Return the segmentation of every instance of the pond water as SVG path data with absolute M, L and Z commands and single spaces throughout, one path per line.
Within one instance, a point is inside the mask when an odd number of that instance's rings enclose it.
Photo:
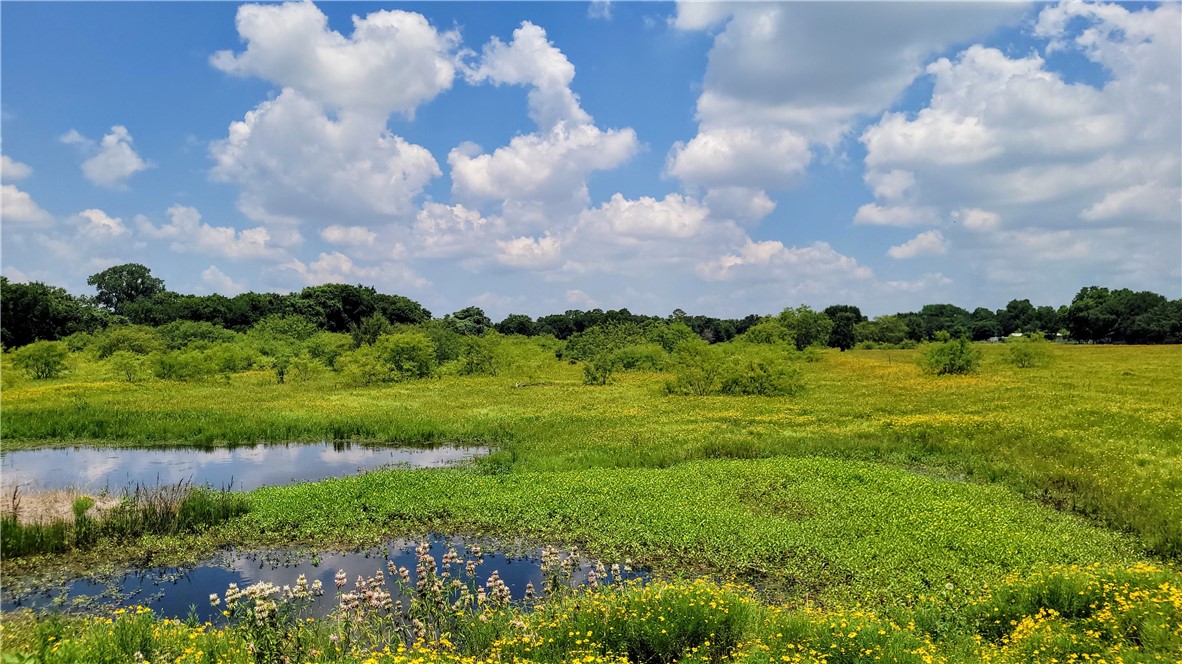
M 319 579 L 325 592 L 313 606 L 312 612 L 322 616 L 334 608 L 336 601 L 334 578 L 339 569 L 345 571 L 348 582 L 345 590 L 351 590 L 358 576 L 372 577 L 379 569 L 385 574 L 387 590 L 400 599 L 387 564 L 408 568 L 414 583 L 416 562 L 415 548 L 421 540 L 391 540 L 382 546 L 355 552 L 318 554 L 284 550 L 272 550 L 259 553 L 226 552 L 188 569 L 166 568 L 134 571 L 105 581 L 76 580 L 62 587 L 14 596 L 11 587 L 5 588 L 0 606 L 5 611 L 20 607 L 65 609 L 144 605 L 165 617 L 184 618 L 193 610 L 200 620 L 219 624 L 221 607 L 212 607 L 208 599 L 212 592 L 224 597 L 228 585 L 233 582 L 241 589 L 264 580 L 277 586 L 293 585 L 302 573 L 310 584 Z M 472 545 L 481 546 L 480 541 L 434 534 L 424 539 L 441 571 L 443 555 L 451 548 L 459 554 L 460 562 L 451 566 L 452 577 L 464 580 L 465 561 L 477 559 L 475 580 L 482 586 L 495 570 L 508 586 L 514 600 L 523 600 L 529 582 L 540 592 L 543 587 L 542 548 L 496 550 L 485 541 L 478 559 Z M 647 577 L 647 570 L 631 569 L 622 564 L 617 568 L 606 565 L 607 574 L 599 583 Z M 572 565 L 571 583 L 583 584 L 597 564 L 580 557 L 578 565 Z M 561 558 L 569 558 L 570 551 L 559 553 Z
M 484 447 L 441 447 L 429 449 L 388 447 L 335 443 L 260 445 L 231 448 L 152 448 L 140 449 L 80 447 L 27 450 L 7 452 L 0 456 L 0 478 L 8 491 L 18 485 L 28 492 L 75 487 L 85 491 L 99 491 L 106 488 L 114 492 L 138 484 L 149 486 L 165 485 L 185 481 L 217 488 L 228 487 L 238 490 L 326 479 L 386 466 L 417 468 L 435 467 L 466 461 L 487 453 Z

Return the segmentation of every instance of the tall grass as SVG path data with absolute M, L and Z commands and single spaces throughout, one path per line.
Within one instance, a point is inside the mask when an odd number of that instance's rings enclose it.
M 917 350 L 824 352 L 819 362 L 796 363 L 805 391 L 791 398 L 751 396 L 663 396 L 662 387 L 673 375 L 660 372 L 621 372 L 603 389 L 582 386 L 582 368 L 539 355 L 526 371 L 509 367 L 495 376 L 448 377 L 366 388 L 343 385 L 330 373 L 309 381 L 276 385 L 270 373 L 235 374 L 230 383 L 151 381 L 134 385 L 113 377 L 103 364 L 83 361 L 67 379 L 29 381 L 15 371 L 4 371 L 4 416 L 0 423 L 5 449 L 84 442 L 123 445 L 216 445 L 295 441 L 349 440 L 424 445 L 446 442 L 490 444 L 498 449 L 483 467 L 494 472 L 557 471 L 592 467 L 664 467 L 697 459 L 727 457 L 815 456 L 867 460 L 1005 484 L 1027 496 L 1136 534 L 1153 553 L 1182 560 L 1182 398 L 1178 371 L 1182 350 L 1176 346 L 1047 346 L 1053 361 L 1030 369 L 1012 366 L 1007 345 L 984 346 L 979 372 L 968 376 L 926 376 L 916 364 Z
M 0 523 L 0 555 L 7 557 L 63 552 L 88 548 L 104 539 L 125 539 L 148 535 L 171 535 L 197 532 L 245 513 L 248 509 L 247 498 L 241 493 L 195 486 L 189 482 L 149 488 L 138 483 L 134 488 L 125 489 L 119 503 L 99 516 L 91 516 L 88 512 L 94 501 L 84 498 L 76 499 L 73 506 L 74 517 L 72 521 L 60 519 L 29 523 L 21 523 L 19 490 L 14 491 L 11 511 L 5 512 Z

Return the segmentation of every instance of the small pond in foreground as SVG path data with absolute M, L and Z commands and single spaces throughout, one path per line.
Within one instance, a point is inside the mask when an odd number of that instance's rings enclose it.
M 370 549 L 343 553 L 314 553 L 291 550 L 273 550 L 251 553 L 226 551 L 191 568 L 162 568 L 133 571 L 103 582 L 85 579 L 72 581 L 64 586 L 14 597 L 11 588 L 6 588 L 0 608 L 6 611 L 21 607 L 40 609 L 65 609 L 144 605 L 165 617 L 186 618 L 192 606 L 199 620 L 219 623 L 221 607 L 211 607 L 209 600 L 211 592 L 223 597 L 229 584 L 234 583 L 240 588 L 264 581 L 279 586 L 294 585 L 298 576 L 304 574 L 309 584 L 319 579 L 325 591 L 313 607 L 314 614 L 325 615 L 337 603 L 334 576 L 344 569 L 350 591 L 359 576 L 371 577 L 380 569 L 386 576 L 388 590 L 398 599 L 388 566 L 408 568 L 412 583 L 416 580 L 416 547 L 421 540 L 430 543 L 430 552 L 442 572 L 442 558 L 449 548 L 455 550 L 460 560 L 449 567 L 453 577 L 464 579 L 465 562 L 475 560 L 475 580 L 483 586 L 495 570 L 507 585 L 514 600 L 523 600 L 529 582 L 540 592 L 543 586 L 542 548 L 494 549 L 488 542 L 434 534 L 422 539 L 398 539 Z M 648 571 L 608 564 L 600 583 L 647 577 Z M 583 557 L 572 568 L 571 582 L 582 585 L 598 564 Z M 570 551 L 561 551 L 560 558 L 570 558 Z
M 437 467 L 466 461 L 487 453 L 487 447 L 469 447 L 405 448 L 336 443 L 298 444 L 292 443 L 226 448 L 115 448 L 87 447 L 52 448 L 6 452 L 0 458 L 0 476 L 8 492 L 17 485 L 25 492 L 70 488 L 91 492 L 107 489 L 114 493 L 133 485 L 156 486 L 186 481 L 218 488 L 228 487 L 238 490 L 319 480 L 387 466 L 414 468 Z

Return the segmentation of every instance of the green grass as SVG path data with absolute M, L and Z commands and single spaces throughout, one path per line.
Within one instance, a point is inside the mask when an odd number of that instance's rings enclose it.
M 1046 564 L 1137 561 L 1136 541 L 1024 500 L 1003 487 L 951 482 L 869 463 L 807 458 L 793 459 L 698 461 L 664 469 L 597 469 L 484 476 L 468 470 L 386 471 L 316 483 L 256 490 L 248 495 L 251 511 L 226 526 L 225 538 L 233 542 L 369 542 L 383 533 L 431 530 L 483 533 L 558 544 L 577 545 L 609 559 L 629 557 L 666 573 L 707 573 L 757 582 L 773 595 L 797 599 L 884 601 L 944 585 L 976 583 Z
M 530 368 L 530 376 L 454 377 L 367 388 L 341 386 L 331 374 L 313 382 L 276 385 L 267 373 L 233 375 L 231 383 L 117 382 L 106 365 L 81 360 L 70 377 L 49 381 L 29 381 L 10 369 L 4 372 L 2 432 L 5 449 L 82 442 L 124 445 L 186 444 L 215 445 L 279 441 L 359 440 L 414 444 L 449 442 L 489 443 L 501 448 L 486 464 L 494 471 L 530 472 L 591 468 L 664 467 L 696 459 L 816 456 L 874 461 L 1007 485 L 1023 494 L 1136 534 L 1153 553 L 1175 560 L 1182 556 L 1182 348 L 1177 347 L 1053 346 L 1047 366 L 1023 369 L 1011 366 L 1005 346 L 987 347 L 979 374 L 961 377 L 924 375 L 916 364 L 917 351 L 828 351 L 820 362 L 800 363 L 806 392 L 790 398 L 664 396 L 661 389 L 669 374 L 618 373 L 614 383 L 603 387 L 582 386 L 581 367 L 553 361 Z

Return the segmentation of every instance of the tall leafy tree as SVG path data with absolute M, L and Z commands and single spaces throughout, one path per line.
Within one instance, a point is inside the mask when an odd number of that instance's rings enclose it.
M 98 294 L 94 297 L 96 302 L 116 313 L 122 314 L 127 305 L 142 298 L 150 297 L 165 290 L 164 281 L 151 275 L 150 269 L 140 264 L 131 263 L 114 266 L 91 276 L 86 280 L 89 285 L 95 286 Z
M 24 283 L 14 283 L 0 276 L 0 340 L 5 348 L 23 346 L 38 340 L 57 340 L 76 332 L 92 332 L 106 325 L 111 315 L 98 309 L 82 298 L 76 298 L 63 289 L 38 282 Z

